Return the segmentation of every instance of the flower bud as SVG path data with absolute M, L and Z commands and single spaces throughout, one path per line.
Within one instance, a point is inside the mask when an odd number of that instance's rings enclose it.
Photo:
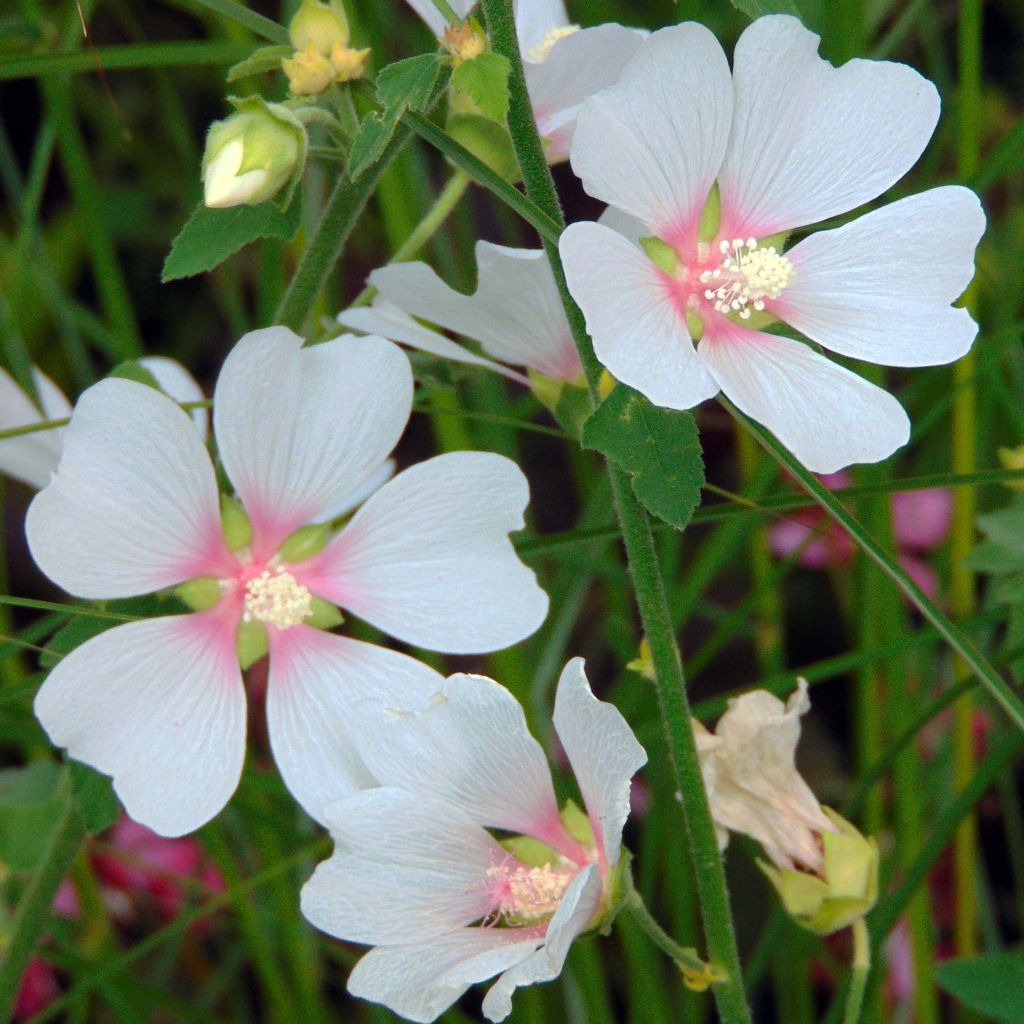
M 207 137 L 203 166 L 204 200 L 207 207 L 224 208 L 240 205 L 257 205 L 272 198 L 288 185 L 296 183 L 305 161 L 306 138 L 303 126 L 287 108 L 255 98 L 235 102 L 238 111 L 226 119 L 212 124 Z
M 297 51 L 306 51 L 310 46 L 323 57 L 329 57 L 335 46 L 346 48 L 350 38 L 350 31 L 346 15 L 340 3 L 323 3 L 318 0 L 303 0 L 302 5 L 289 24 L 289 39 Z
M 829 808 L 822 808 L 838 831 L 821 833 L 823 852 L 823 865 L 820 873 L 814 874 L 795 869 L 781 868 L 759 861 L 759 866 L 775 887 L 786 910 L 797 923 L 818 935 L 827 935 L 846 927 L 863 917 L 874 905 L 877 898 L 879 852 L 875 839 L 864 837 L 855 827 Z

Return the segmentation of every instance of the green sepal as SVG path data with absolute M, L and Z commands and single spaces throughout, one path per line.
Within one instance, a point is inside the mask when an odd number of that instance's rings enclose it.
M 143 384 L 163 393 L 162 389 L 151 372 L 137 360 L 126 360 L 116 365 L 108 374 L 108 378 L 125 379 Z
M 266 629 L 263 623 L 256 621 L 243 621 L 239 627 L 237 639 L 237 648 L 240 668 L 244 671 L 268 654 L 268 639 Z
M 205 611 L 215 606 L 220 600 L 223 595 L 223 590 L 218 579 L 211 577 L 198 577 L 186 581 L 174 588 L 173 593 L 193 611 Z
M 231 83 L 243 78 L 279 70 L 282 59 L 290 57 L 293 52 L 293 47 L 286 45 L 273 45 L 261 47 L 255 50 L 246 58 L 229 68 L 226 77 L 227 82 Z
M 545 376 L 531 368 L 527 368 L 527 373 L 530 383 L 530 390 L 540 403 L 554 415 L 566 381 Z
M 670 245 L 661 239 L 654 236 L 648 236 L 640 239 L 640 244 L 651 261 L 664 273 L 672 278 L 677 273 L 679 265 L 679 257 L 677 251 Z
M 571 837 L 587 847 L 595 847 L 595 839 L 592 826 L 589 817 L 572 799 L 568 799 L 563 806 L 561 813 L 561 819 Z
M 506 127 L 477 114 L 469 113 L 452 113 L 447 120 L 447 131 L 451 136 L 496 173 L 510 183 L 518 182 L 521 175 L 511 138 Z
M 516 836 L 500 841 L 500 845 L 511 853 L 524 864 L 530 867 L 541 867 L 555 864 L 558 860 L 559 855 L 554 849 L 536 838 L 528 836 Z
M 226 544 L 231 551 L 238 551 L 249 546 L 252 540 L 252 527 L 249 518 L 240 505 L 227 495 L 222 495 L 220 499 L 222 528 Z
M 585 933 L 608 935 L 615 920 L 628 903 L 633 886 L 632 881 L 632 853 L 623 846 L 617 863 L 609 868 L 605 878 L 601 902 L 594 916 L 588 924 Z
M 717 182 L 712 185 L 707 199 L 702 210 L 698 226 L 698 241 L 709 244 L 716 236 L 720 225 L 720 213 L 721 205 L 719 188 Z
M 585 387 L 567 385 L 563 387 L 556 406 L 552 411 L 559 425 L 569 434 L 577 440 L 581 439 L 584 424 L 591 414 L 592 410 L 588 393 Z
M 304 620 L 304 624 L 318 629 L 327 630 L 334 628 L 343 623 L 344 617 L 339 609 L 328 601 L 313 595 L 311 599 L 311 612 Z
M 284 562 L 293 564 L 307 560 L 322 551 L 330 539 L 332 530 L 325 524 L 308 524 L 293 532 L 282 544 L 278 553 Z

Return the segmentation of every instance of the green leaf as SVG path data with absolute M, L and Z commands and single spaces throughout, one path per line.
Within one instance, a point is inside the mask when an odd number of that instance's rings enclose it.
M 381 69 L 376 76 L 375 85 L 379 101 L 386 108 L 400 107 L 423 113 L 428 107 L 440 69 L 439 55 L 434 54 L 424 54 L 395 62 Z
M 165 282 L 188 277 L 211 270 L 250 242 L 262 238 L 274 238 L 290 241 L 299 228 L 301 201 L 296 197 L 284 212 L 273 201 L 254 206 L 238 206 L 225 209 L 210 209 L 201 203 L 173 241 L 171 250 L 165 261 L 161 280 Z
M 114 792 L 112 780 L 88 766 L 73 760 L 69 760 L 68 766 L 72 787 L 80 815 L 89 834 L 94 835 L 103 831 L 116 821 L 120 813 L 121 805 Z
M 368 113 L 361 122 L 350 146 L 348 168 L 349 175 L 354 181 L 379 159 L 393 135 L 399 121 L 407 110 L 425 111 L 430 103 L 441 67 L 438 55 L 428 54 L 401 60 L 385 67 L 378 73 L 375 85 L 377 98 L 385 109 Z
M 981 542 L 964 560 L 964 564 L 969 568 L 979 572 L 997 574 L 1024 571 L 1024 550 L 993 540 L 987 540 Z
M 1018 954 L 1000 953 L 976 958 L 963 958 L 946 961 L 935 969 L 935 977 L 938 985 L 970 1010 L 1005 1024 L 1024 1024 L 1024 957 Z
M 800 11 L 793 0 L 732 0 L 732 5 L 753 19 L 770 14 L 788 14 L 800 17 Z
M 485 52 L 470 60 L 459 64 L 453 72 L 451 82 L 453 88 L 465 92 L 474 102 L 483 116 L 498 123 L 503 123 L 507 117 L 509 106 L 509 92 L 508 81 L 511 69 L 508 59 L 497 53 Z
M 35 868 L 45 853 L 53 821 L 62 804 L 67 798 L 60 788 L 62 771 L 59 765 L 51 761 L 37 761 L 25 767 L 0 771 L 0 860 L 15 870 L 23 871 Z
M 704 477 L 704 467 L 696 424 L 691 413 L 658 408 L 634 390 L 619 383 L 583 426 L 582 446 L 601 451 L 630 476 L 636 497 L 650 512 L 679 529 L 684 529 L 700 500 Z
M 264 46 L 254 51 L 246 58 L 232 66 L 228 71 L 226 77 L 227 82 L 233 82 L 243 78 L 265 73 L 274 70 L 280 70 L 282 60 L 291 57 L 294 49 L 288 45 Z
M 82 616 L 72 619 L 52 636 L 46 645 L 47 651 L 40 656 L 40 666 L 45 669 L 51 669 L 66 655 L 82 644 L 103 632 L 120 624 L 115 620 Z

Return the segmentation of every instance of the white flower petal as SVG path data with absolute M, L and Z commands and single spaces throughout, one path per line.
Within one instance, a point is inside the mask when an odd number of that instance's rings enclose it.
M 348 991 L 353 995 L 382 1004 L 406 1019 L 421 1024 L 430 1024 L 464 994 L 471 984 L 488 979 L 499 971 L 529 955 L 540 943 L 540 939 L 521 940 L 515 929 L 477 927 L 461 929 L 448 935 L 433 938 L 429 943 L 375 948 L 363 957 L 351 971 L 348 981 Z
M 151 374 L 162 391 L 178 403 L 187 403 L 201 401 L 206 397 L 199 385 L 188 370 L 175 360 L 160 356 L 145 356 L 138 361 Z M 205 408 L 197 408 L 188 412 L 205 442 L 208 434 L 209 414 Z
M 357 491 L 348 495 L 340 505 L 331 508 L 312 520 L 315 523 L 327 522 L 347 515 L 359 506 L 389 480 L 394 476 L 397 465 L 395 459 L 387 459 Z
M 549 161 L 563 160 L 568 157 L 575 130 L 575 124 L 580 106 L 587 98 L 617 82 L 625 66 L 639 49 L 646 36 L 640 31 L 615 24 L 607 24 L 580 30 L 558 40 L 542 63 L 524 62 L 524 71 L 531 102 L 541 135 L 549 139 L 547 154 Z
M 440 358 L 472 365 L 481 366 L 528 386 L 529 381 L 527 377 L 500 364 L 477 355 L 436 331 L 422 325 L 397 305 L 379 294 L 370 306 L 345 310 L 338 314 L 336 319 L 344 326 L 365 332 L 379 335 L 395 342 L 409 345 L 419 350 Z
M 550 266 L 543 250 L 517 249 L 480 241 L 475 247 L 479 281 L 475 294 L 467 296 L 446 285 L 429 266 L 421 262 L 388 265 L 373 272 L 369 280 L 383 297 L 408 313 L 479 342 L 488 354 L 506 363 L 529 366 L 548 377 L 575 380 L 582 370 Z
M 303 349 L 301 338 L 281 326 L 249 333 L 238 342 L 225 361 L 215 391 L 214 419 L 218 448 L 225 469 L 253 522 L 255 557 L 268 558 L 290 532 L 341 505 L 377 472 L 403 433 L 412 403 L 412 376 L 407 357 L 396 346 L 378 337 L 346 337 Z
M 168 398 L 147 385 L 123 379 L 107 379 L 88 389 L 80 398 L 64 436 L 62 459 L 51 483 L 32 501 L 25 523 L 29 546 L 38 565 L 54 582 L 79 597 L 101 599 L 125 597 L 155 591 L 198 576 L 219 574 L 228 558 L 221 531 L 218 493 L 213 467 L 203 442 L 188 416 Z
M 483 1013 L 490 1021 L 502 1022 L 512 1011 L 511 998 L 516 988 L 550 980 L 560 974 L 571 944 L 585 929 L 597 910 L 602 892 L 602 880 L 597 865 L 591 865 L 577 876 L 569 886 L 555 914 L 549 923 L 543 946 L 531 955 L 507 970 L 489 990 L 483 1002 Z
M 397 710 L 383 706 L 361 709 L 358 743 L 368 766 L 382 784 L 398 786 L 423 797 L 433 796 L 459 809 L 480 825 L 557 840 L 565 838 L 546 758 L 540 745 L 530 734 L 521 704 L 500 684 L 481 676 L 455 675 L 445 682 L 434 698 L 417 710 Z
M 38 489 L 46 486 L 60 459 L 63 427 L 26 434 L 0 441 L 0 471 Z M 64 419 L 71 415 L 71 406 L 58 387 L 36 368 L 32 372 L 43 413 L 7 372 L 0 368 L 0 431 L 31 425 L 47 419 Z
M 572 167 L 588 193 L 640 219 L 659 237 L 673 244 L 693 244 L 700 213 L 723 158 L 729 133 L 732 108 L 732 83 L 725 55 L 711 31 L 693 22 L 662 29 L 649 37 L 625 68 L 617 84 L 588 99 L 579 113 L 571 155 Z
M 647 762 L 646 753 L 622 715 L 614 705 L 599 700 L 592 694 L 582 658 L 573 658 L 563 669 L 557 688 L 553 721 L 560 740 L 575 774 L 597 839 L 599 851 L 613 867 L 619 859 L 622 830 L 630 809 L 629 799 L 632 776 Z
M 697 357 L 681 307 L 673 299 L 663 275 L 639 248 L 609 227 L 586 222 L 570 225 L 560 238 L 560 250 L 570 291 L 584 313 L 587 328 L 593 340 L 596 356 L 615 378 L 636 389 L 657 405 L 686 410 L 717 394 L 718 386 Z
M 759 17 L 741 35 L 734 54 L 735 109 L 729 147 L 719 176 L 722 204 L 722 232 L 727 237 L 763 236 L 817 222 L 848 211 L 880 195 L 911 168 L 926 147 L 939 117 L 939 98 L 934 86 L 906 64 L 855 59 L 836 69 L 817 55 L 819 37 L 789 15 Z
M 502 456 L 480 452 L 456 452 L 435 457 L 405 470 L 374 493 L 330 546 L 303 566 L 303 582 L 315 593 L 339 605 L 395 637 L 418 646 L 453 653 L 483 652 L 508 646 L 536 631 L 547 613 L 548 597 L 538 586 L 534 574 L 518 558 L 507 534 L 523 527 L 522 511 L 528 501 L 528 484 L 519 467 Z
M 432 0 L 406 0 L 409 5 L 437 37 L 442 37 L 447 26 L 447 20 L 437 7 Z M 459 18 L 465 18 L 474 4 L 475 0 L 449 0 L 449 4 Z
M 217 610 L 205 613 L 144 620 L 114 627 L 73 650 L 53 669 L 35 698 L 35 712 L 54 744 L 66 748 L 73 757 L 113 777 L 114 787 L 130 816 L 163 836 L 178 836 L 194 830 L 215 817 L 237 787 L 245 754 L 246 704 L 236 652 L 234 626 Z M 186 419 L 187 429 L 197 435 Z
M 441 801 L 386 786 L 359 792 L 329 806 L 326 818 L 337 846 L 330 859 L 320 864 L 301 892 L 302 913 L 318 928 L 348 941 L 379 945 L 426 942 L 485 917 L 492 901 L 486 885 L 487 869 L 502 859 L 503 850 L 483 829 L 468 822 Z
M 831 473 L 855 463 L 871 463 L 885 459 L 910 439 L 910 422 L 900 403 L 889 393 L 811 350 L 808 346 L 786 338 L 743 329 L 715 318 L 713 331 L 707 331 L 698 352 L 728 398 L 743 412 L 768 428 L 809 469 L 817 473 Z
M 323 823 L 325 806 L 375 782 L 358 753 L 353 732 L 354 708 L 369 697 L 403 707 L 419 705 L 443 686 L 443 677 L 424 664 L 404 654 L 300 625 L 281 631 L 270 629 L 270 671 L 267 698 L 267 722 L 274 756 L 285 783 L 302 807 L 316 820 Z
M 514 0 L 513 7 L 519 46 L 524 59 L 528 59 L 529 50 L 542 44 L 548 32 L 552 29 L 565 27 L 569 22 L 564 0 Z
M 892 366 L 944 365 L 967 353 L 978 330 L 967 310 L 949 307 L 963 292 L 974 273 L 974 250 L 984 230 L 985 217 L 976 194 L 965 188 L 949 185 L 903 199 L 834 230 L 815 233 L 789 251 L 796 277 L 777 302 L 768 302 L 769 310 L 815 341 L 844 355 Z

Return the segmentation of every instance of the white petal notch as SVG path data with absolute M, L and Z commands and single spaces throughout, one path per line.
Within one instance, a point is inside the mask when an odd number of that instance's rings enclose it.
M 508 534 L 521 527 L 529 488 L 518 466 L 495 454 L 467 452 L 440 457 L 395 476 L 390 453 L 410 414 L 412 379 L 407 356 L 384 338 L 348 336 L 307 350 L 289 330 L 274 328 L 244 337 L 225 364 L 217 389 L 217 446 L 240 501 L 227 503 L 224 522 L 214 467 L 197 424 L 172 399 L 151 386 L 122 378 L 103 381 L 83 394 L 61 439 L 63 451 L 57 471 L 30 506 L 26 530 L 34 559 L 53 581 L 82 598 L 104 599 L 136 596 L 188 584 L 177 595 L 201 612 L 122 626 L 77 648 L 52 671 L 37 699 L 36 713 L 56 744 L 109 776 L 132 816 L 164 834 L 180 834 L 204 823 L 223 806 L 238 781 L 244 751 L 245 703 L 240 667 L 270 651 L 267 715 L 271 742 L 283 779 L 308 814 L 322 822 L 327 805 L 377 781 L 356 749 L 359 708 L 371 700 L 412 711 L 440 691 L 444 678 L 409 656 L 327 632 L 343 622 L 336 600 L 416 643 L 459 651 L 487 651 L 516 642 L 540 626 L 548 599 L 516 554 Z M 198 393 L 173 365 L 155 364 L 160 380 L 178 399 Z
M 731 77 L 717 43 L 702 27 L 688 23 L 654 33 L 640 48 L 617 84 L 588 100 L 580 114 L 570 161 L 588 193 L 616 208 L 601 224 L 571 224 L 559 241 L 568 285 L 585 316 L 596 354 L 614 377 L 665 408 L 688 409 L 721 391 L 745 412 L 769 428 L 811 471 L 826 472 L 887 458 L 909 440 L 909 420 L 895 399 L 796 341 L 763 330 L 780 321 L 828 350 L 890 366 L 943 365 L 967 353 L 977 330 L 968 312 L 952 306 L 973 276 L 974 253 L 986 222 L 977 197 L 964 187 L 943 187 L 896 202 L 844 226 L 811 235 L 786 251 L 788 232 L 851 210 L 879 196 L 911 168 L 928 143 L 939 115 L 939 100 L 933 85 L 904 64 L 856 59 L 837 69 L 818 56 L 819 38 L 790 16 L 772 15 L 754 21 L 737 44 Z M 621 236 L 610 225 L 628 224 Z
M 60 458 L 63 427 L 36 431 L 0 440 L 0 472 L 19 480 L 32 488 L 40 489 L 48 484 Z M 0 431 L 35 425 L 48 420 L 66 419 L 70 416 L 71 406 L 59 388 L 39 370 L 33 370 L 33 379 L 40 403 L 38 407 L 7 372 L 0 368 Z
M 353 969 L 349 981 L 350 993 L 382 1004 L 412 1021 L 432 1022 L 472 985 L 499 975 L 483 1001 L 484 1016 L 497 1023 L 509 1016 L 514 989 L 558 977 L 573 940 L 607 918 L 610 894 L 619 884 L 616 874 L 631 775 L 647 760 L 618 710 L 593 698 L 581 659 L 574 659 L 561 675 L 556 700 L 556 726 L 574 768 L 595 831 L 587 838 L 559 814 L 548 768 L 539 744 L 528 733 L 521 706 L 501 685 L 480 676 L 454 676 L 415 712 L 369 701 L 358 714 L 357 741 L 364 760 L 383 786 L 331 804 L 324 815 L 336 841 L 335 854 L 318 868 L 301 893 L 302 912 L 314 925 L 337 937 L 374 946 Z M 516 834 L 499 842 L 487 829 Z

